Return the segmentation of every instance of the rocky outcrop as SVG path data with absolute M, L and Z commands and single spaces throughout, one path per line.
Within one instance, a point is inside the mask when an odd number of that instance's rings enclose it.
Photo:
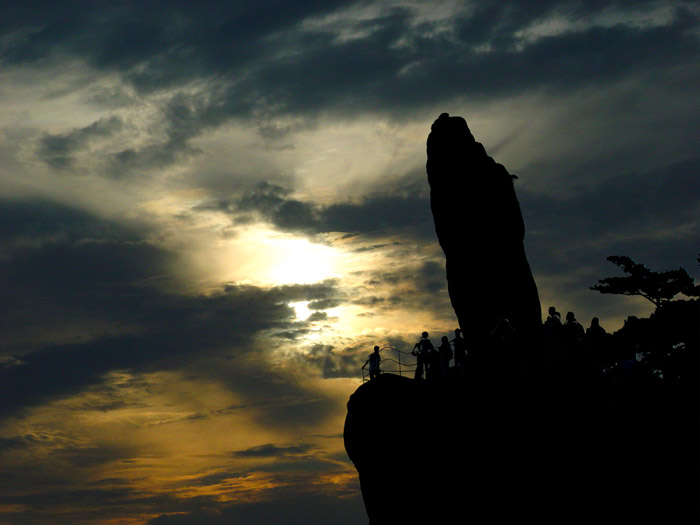
M 359 387 L 350 398 L 344 432 L 346 451 L 358 470 L 363 497 L 370 524 L 511 523 L 693 523 L 698 518 L 698 487 L 697 403 L 689 398 L 690 392 L 653 392 L 633 386 L 616 395 L 580 378 L 568 376 L 553 380 L 544 376 L 501 379 L 494 375 L 481 381 L 432 383 L 386 374 Z
M 652 374 L 623 369 L 615 376 L 603 374 L 570 352 L 561 360 L 540 359 L 537 349 L 541 319 L 538 294 L 523 248 L 524 224 L 509 172 L 486 155 L 483 147 L 473 139 L 464 119 L 443 114 L 434 124 L 428 140 L 428 173 L 436 232 L 446 256 L 450 299 L 472 348 L 479 347 L 465 375 L 432 382 L 385 374 L 359 387 L 349 400 L 344 432 L 346 451 L 358 470 L 363 498 L 371 525 L 462 523 L 695 523 L 699 520 L 700 466 L 697 371 L 697 342 L 693 348 L 694 372 L 665 383 Z M 488 337 L 500 319 L 508 319 L 517 330 L 517 337 Z
M 460 325 L 466 338 L 475 346 L 481 345 L 501 319 L 508 319 L 515 329 L 527 337 L 536 338 L 541 328 L 541 312 L 537 288 L 526 257 L 523 243 L 525 230 L 522 214 L 515 192 L 512 177 L 505 168 L 487 155 L 483 146 L 474 139 L 464 119 L 443 113 L 433 124 L 427 142 L 427 171 L 431 192 L 430 201 L 438 240 L 446 256 L 446 271 L 449 295 Z

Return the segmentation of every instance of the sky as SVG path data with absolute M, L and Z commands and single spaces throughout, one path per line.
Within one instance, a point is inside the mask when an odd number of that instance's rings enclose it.
M 700 6 L 691 1 L 305 1 L 26 1 L 0 3 L 0 519 L 7 524 L 224 524 L 365 524 L 356 471 L 343 450 L 342 435 L 348 397 L 363 382 L 360 368 L 375 344 L 409 350 L 424 329 L 436 340 L 456 328 L 429 206 L 425 146 L 431 123 L 443 112 L 464 117 L 477 140 L 513 174 L 526 226 L 525 246 L 544 308 L 573 311 L 585 327 L 595 315 L 609 332 L 619 328 L 628 315 L 648 316 L 654 307 L 643 299 L 599 294 L 588 289 L 600 279 L 620 273 L 605 257 L 620 253 L 659 271 L 683 267 L 700 277 L 700 152 Z M 477 205 L 479 196 L 465 196 L 465 205 Z

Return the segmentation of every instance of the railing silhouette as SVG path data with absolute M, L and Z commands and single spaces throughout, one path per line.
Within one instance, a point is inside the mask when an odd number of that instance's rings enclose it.
M 403 351 L 390 346 L 385 346 L 380 348 L 379 353 L 385 350 L 389 350 L 395 352 L 396 360 L 392 357 L 387 357 L 380 360 L 380 367 L 381 373 L 394 373 L 400 376 L 406 374 L 412 377 L 415 373 L 416 366 L 415 357 L 409 352 Z M 362 381 L 363 383 L 367 381 L 369 377 L 369 373 L 368 369 L 369 363 L 368 360 L 362 367 Z M 406 361 L 406 357 L 402 362 L 402 356 L 410 356 L 414 359 L 413 362 Z M 395 368 L 385 368 L 384 363 L 392 363 Z

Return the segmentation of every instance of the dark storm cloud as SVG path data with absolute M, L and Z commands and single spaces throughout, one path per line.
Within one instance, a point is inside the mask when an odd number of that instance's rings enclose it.
M 4 437 L 0 438 L 0 453 L 24 448 L 29 447 L 37 441 L 34 436 L 28 435 L 23 435 L 21 436 Z
M 294 523 L 302 523 L 312 525 L 324 525 L 331 523 L 338 525 L 353 525 L 366 522 L 367 518 L 359 492 L 352 494 L 329 495 L 322 493 L 315 489 L 305 492 L 297 488 L 286 487 L 267 491 L 269 498 L 259 502 L 238 504 L 219 508 L 215 510 L 201 510 L 184 514 L 165 514 L 149 521 L 149 525 L 198 525 L 204 523 L 211 525 L 228 525 L 232 523 L 239 525 L 258 525 L 264 523 L 286 523 L 292 517 Z
M 55 241 L 74 242 L 96 239 L 124 242 L 136 242 L 139 238 L 138 232 L 126 227 L 118 227 L 112 223 L 101 220 L 83 211 L 46 200 L 0 199 L 0 222 L 4 226 L 0 230 L 0 241 L 5 255 L 16 245 L 21 246 L 26 245 L 31 246 Z
M 597 258 L 604 262 L 606 256 L 620 250 L 642 255 L 648 264 L 677 265 L 666 254 L 674 258 L 685 252 L 689 265 L 693 253 L 699 249 L 700 227 L 697 212 L 700 207 L 700 187 L 697 182 L 700 171 L 700 159 L 690 160 L 671 164 L 651 172 L 640 174 L 621 174 L 610 177 L 592 186 L 558 195 L 537 195 L 518 190 L 527 227 L 526 242 L 532 249 L 530 259 L 536 270 L 550 274 L 570 271 L 583 260 L 592 261 Z M 673 250 L 658 250 L 660 246 L 668 247 L 675 243 Z
M 253 118 L 263 128 L 277 129 L 270 116 L 288 114 L 311 116 L 326 113 L 382 112 L 399 114 L 454 97 L 490 97 L 546 88 L 565 90 L 607 82 L 651 69 L 694 64 L 698 54 L 697 15 L 681 7 L 674 8 L 672 21 L 665 25 L 630 26 L 622 23 L 579 28 L 527 41 L 517 35 L 534 23 L 562 13 L 575 22 L 587 22 L 616 8 L 644 12 L 660 7 L 656 2 L 509 2 L 469 4 L 449 21 L 452 31 L 440 31 L 442 21 L 419 21 L 408 7 L 383 8 L 374 17 L 353 18 L 354 11 L 339 11 L 347 2 L 304 2 L 295 7 L 278 2 L 256 2 L 254 7 L 243 3 L 202 2 L 195 7 L 189 2 L 127 2 L 107 7 L 100 3 L 61 2 L 61 10 L 30 2 L 18 6 L 5 2 L 0 11 L 0 30 L 5 36 L 3 63 L 7 67 L 84 58 L 96 71 L 114 71 L 140 92 L 178 89 L 193 82 L 209 86 L 199 96 L 191 96 L 190 108 L 172 120 L 185 133 L 172 135 L 160 145 L 161 152 L 143 152 L 157 159 L 184 146 L 189 138 L 232 117 Z M 128 161 L 136 151 L 125 150 L 116 162 Z M 322 21 L 325 14 L 333 14 L 343 21 Z M 318 23 L 307 23 L 312 16 Z
M 231 453 L 234 457 L 241 458 L 276 458 L 303 455 L 309 453 L 314 447 L 312 444 L 303 444 L 285 445 L 265 444 L 243 450 L 235 451 Z
M 315 311 L 309 316 L 307 320 L 310 322 L 315 322 L 328 320 L 328 314 L 325 312 L 319 311 Z
M 305 356 L 297 358 L 306 366 L 310 366 L 319 370 L 324 378 L 349 377 L 357 377 L 359 371 L 358 369 L 364 362 L 363 358 L 366 359 L 364 348 L 353 348 L 335 349 L 332 345 L 316 344 L 311 347 Z
M 214 0 L 201 2 L 195 5 L 186 0 L 174 1 L 157 0 L 146 4 L 129 0 L 108 4 L 98 4 L 85 0 L 71 0 L 59 3 L 49 0 L 28 1 L 17 4 L 3 4 L 0 29 L 7 38 L 4 60 L 10 64 L 31 63 L 53 55 L 78 55 L 86 58 L 97 68 L 129 71 L 138 79 L 138 66 L 145 63 L 152 72 L 151 82 L 141 81 L 146 85 L 175 79 L 182 75 L 199 76 L 207 67 L 221 71 L 245 62 L 256 56 L 263 36 L 293 25 L 310 14 L 319 15 L 348 3 L 340 1 L 312 1 L 295 4 L 273 0 L 252 4 Z M 168 66 L 178 64 L 168 76 L 163 72 Z
M 421 181 L 386 192 L 367 195 L 355 201 L 340 202 L 324 205 L 297 199 L 291 196 L 292 191 L 284 187 L 266 182 L 259 183 L 255 188 L 236 199 L 220 199 L 199 205 L 193 211 L 210 210 L 222 211 L 235 217 L 253 212 L 280 230 L 313 235 L 321 233 L 335 232 L 364 235 L 370 237 L 388 235 L 399 231 L 403 233 L 428 238 L 434 238 L 434 229 L 429 205 L 427 184 Z
M 330 279 L 318 283 L 308 284 L 297 284 L 283 285 L 273 288 L 276 294 L 280 299 L 288 302 L 299 301 L 336 301 L 340 302 L 345 296 L 343 292 L 338 289 L 339 282 L 334 279 Z
M 193 296 L 175 293 L 143 284 L 162 274 L 170 259 L 170 254 L 142 240 L 144 233 L 98 220 L 82 212 L 45 202 L 2 202 L 0 212 L 9 225 L 0 241 L 9 248 L 0 262 L 1 290 L 0 311 L 7 350 L 21 354 L 21 364 L 1 368 L 2 415 L 60 396 L 69 395 L 100 380 L 103 374 L 116 369 L 143 371 L 175 369 L 201 355 L 216 355 L 231 349 L 236 356 L 257 350 L 250 345 L 255 335 L 264 331 L 304 329 L 305 325 L 293 322 L 294 312 L 286 303 L 294 301 L 339 301 L 342 296 L 333 281 L 307 285 L 291 285 L 265 289 L 257 287 L 228 285 L 209 295 Z M 264 409 L 265 417 L 272 419 L 275 414 L 285 420 L 305 408 L 304 421 L 328 411 L 319 400 L 309 398 L 302 388 L 282 380 L 260 360 L 260 370 L 238 370 L 239 375 L 264 373 L 276 386 L 268 388 L 260 376 L 240 378 L 234 373 L 226 381 L 235 390 L 250 398 L 263 393 L 289 398 L 284 404 L 290 408 L 289 417 L 272 405 Z M 65 325 L 85 326 L 83 342 L 57 344 L 29 343 L 37 330 L 45 330 L 49 339 L 55 318 Z M 90 333 L 90 325 L 111 322 L 120 334 Z
M 526 29 L 530 23 L 547 15 L 562 12 L 561 3 L 549 2 L 534 5 L 500 1 L 496 7 L 489 3 L 476 4 L 476 13 L 458 14 L 455 19 L 456 38 L 448 33 L 439 33 L 427 21 L 415 28 L 408 10 L 397 9 L 370 22 L 369 35 L 340 42 L 332 32 L 299 37 L 303 51 L 284 61 L 267 64 L 261 74 L 262 82 L 256 87 L 289 111 L 312 112 L 336 106 L 341 112 L 357 113 L 358 107 L 380 112 L 405 111 L 455 97 L 479 97 L 520 94 L 528 90 L 545 88 L 563 90 L 614 80 L 652 67 L 667 67 L 676 63 L 691 63 L 698 51 L 698 39 L 689 32 L 698 24 L 696 15 L 679 8 L 673 22 L 662 27 L 633 28 L 621 24 L 553 35 L 530 42 L 521 42 L 516 36 L 517 31 Z M 574 21 L 589 20 L 617 3 L 600 2 L 595 5 L 573 3 L 570 15 Z M 367 21 L 358 30 L 367 30 Z
M 446 277 L 444 265 L 436 261 L 427 261 L 421 266 L 419 275 L 420 283 L 427 293 L 435 294 L 445 289 L 446 287 Z
M 75 162 L 74 153 L 86 147 L 92 139 L 103 137 L 107 137 L 122 127 L 122 121 L 117 117 L 111 117 L 98 120 L 87 126 L 62 134 L 46 134 L 40 140 L 39 157 L 52 167 L 58 169 L 69 168 Z
M 0 219 L 3 225 L 0 238 L 3 256 L 0 260 L 0 338 L 8 352 L 31 349 L 32 342 L 62 331 L 62 327 L 72 326 L 80 333 L 91 333 L 87 325 L 108 319 L 118 323 L 125 320 L 124 315 L 133 308 L 141 309 L 137 282 L 162 274 L 172 258 L 171 254 L 143 241 L 144 232 L 134 227 L 122 226 L 98 219 L 84 212 L 48 201 L 0 200 Z
M 25 493 L 20 495 L 10 491 L 0 494 L 0 503 L 8 510 L 3 513 L 3 517 L 9 523 L 56 523 L 57 508 L 60 508 L 61 519 L 68 523 L 80 523 L 94 521 L 96 513 L 102 521 L 110 518 L 123 519 L 127 516 L 136 520 L 142 519 L 144 514 L 151 512 L 155 508 L 163 512 L 194 513 L 217 504 L 214 497 L 200 496 L 183 499 L 169 495 L 144 495 L 142 490 L 131 487 L 95 487 L 75 489 L 71 487 L 61 488 L 58 480 L 55 488 L 45 490 L 33 488 Z

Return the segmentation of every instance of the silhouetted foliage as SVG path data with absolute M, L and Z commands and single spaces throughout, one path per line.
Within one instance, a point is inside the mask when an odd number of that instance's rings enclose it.
M 599 284 L 589 288 L 604 294 L 637 295 L 643 297 L 651 302 L 658 308 L 661 304 L 674 298 L 677 294 L 683 294 L 692 297 L 698 295 L 698 290 L 688 272 L 682 268 L 675 270 L 660 272 L 652 271 L 642 264 L 637 263 L 627 256 L 612 255 L 606 258 L 621 269 L 629 276 L 619 277 L 610 277 L 599 280 Z

